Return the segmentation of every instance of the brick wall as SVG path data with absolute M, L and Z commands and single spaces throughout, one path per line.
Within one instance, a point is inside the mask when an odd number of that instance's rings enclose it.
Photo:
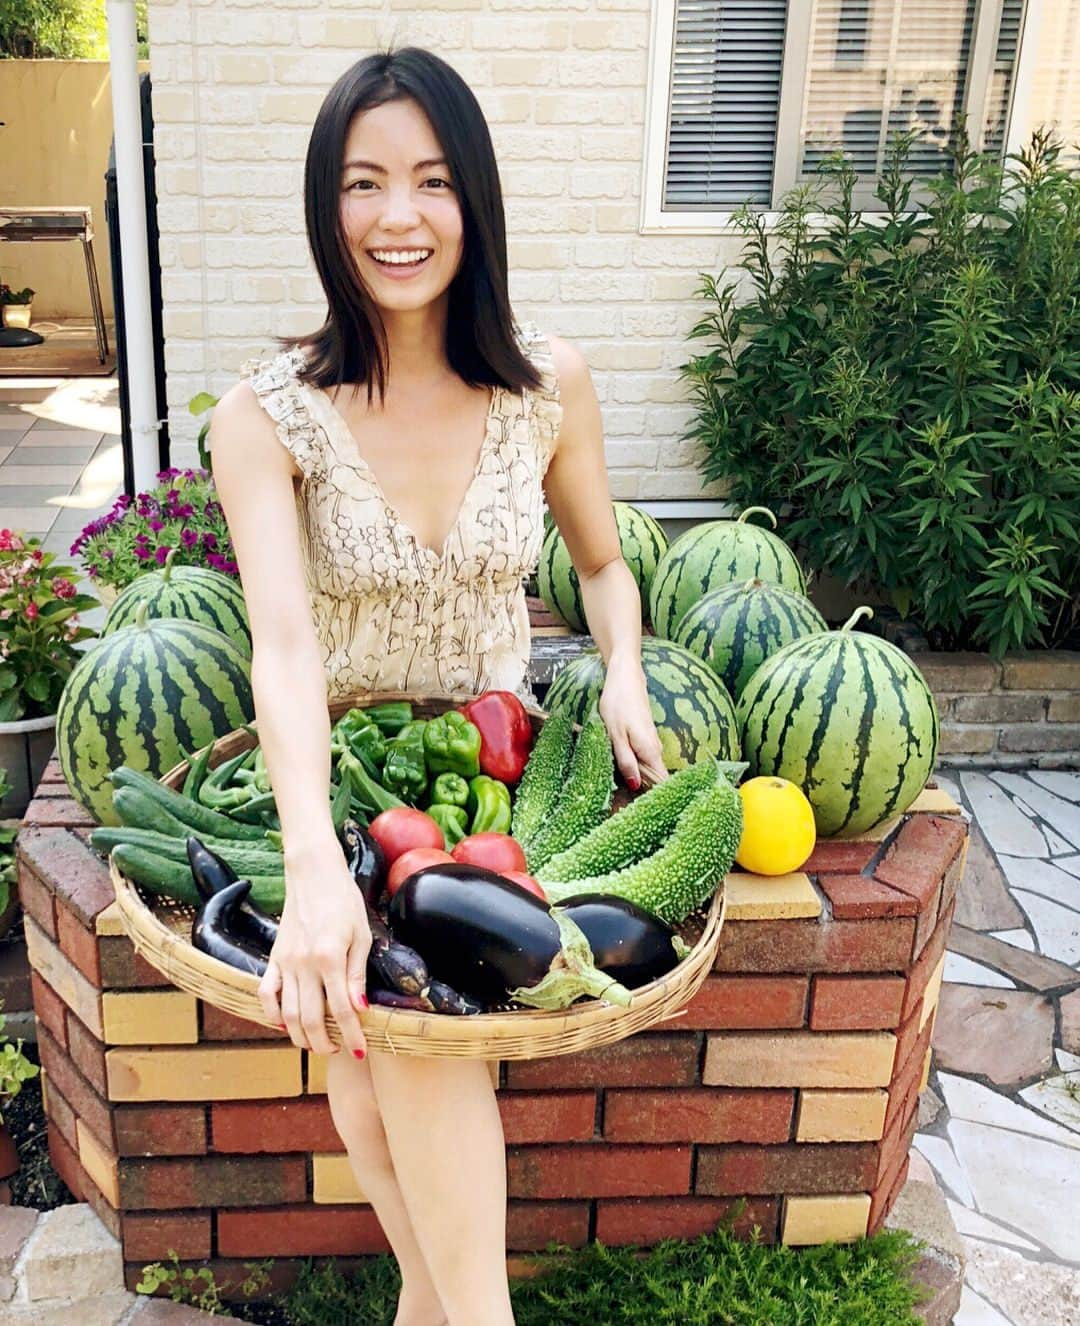
M 685 338 L 703 304 L 694 295 L 700 270 L 719 271 L 738 255 L 737 238 L 638 235 L 650 10 L 649 0 L 569 0 L 553 8 L 539 0 L 389 0 L 365 4 L 277 0 L 267 9 L 237 1 L 228 5 L 150 0 L 149 15 L 170 422 L 176 463 L 193 463 L 195 428 L 185 404 L 199 390 L 223 391 L 236 379 L 243 360 L 274 347 L 274 337 L 317 327 L 325 307 L 307 255 L 302 206 L 302 169 L 309 129 L 326 90 L 351 63 L 391 40 L 428 46 L 452 64 L 472 86 L 490 123 L 506 198 L 512 300 L 517 314 L 577 343 L 589 361 L 602 405 L 611 485 L 615 498 L 675 499 L 717 495 L 716 485 L 703 489 L 692 445 L 678 441 L 692 414 L 676 372 L 689 353 Z
M 796 1244 L 856 1237 L 879 1226 L 905 1175 L 919 1092 L 928 1072 L 930 1040 L 956 886 L 963 869 L 967 829 L 947 796 L 930 790 L 908 816 L 852 842 L 822 842 L 802 873 L 771 882 L 735 873 L 728 878 L 728 914 L 714 970 L 684 1014 L 617 1044 L 580 1055 L 494 1065 L 508 1154 L 510 1253 L 541 1249 L 549 1242 L 648 1243 L 708 1231 L 744 1203 L 737 1229 Z M 229 1279 L 248 1258 L 274 1257 L 274 1285 L 288 1284 L 306 1255 L 364 1256 L 387 1248 L 377 1221 L 354 1181 L 328 1113 L 321 1060 L 301 1054 L 276 1032 L 237 1020 L 175 989 L 136 955 L 119 922 L 106 866 L 86 845 L 91 823 L 72 801 L 55 762 L 48 768 L 19 839 L 19 880 L 26 922 L 54 1165 L 76 1195 L 89 1202 L 122 1243 L 129 1285 L 145 1263 L 175 1251 L 184 1261 L 208 1261 Z

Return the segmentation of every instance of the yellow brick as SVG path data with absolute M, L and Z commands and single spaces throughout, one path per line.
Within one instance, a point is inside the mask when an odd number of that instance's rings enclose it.
M 928 1046 L 921 1075 L 919 1089 L 920 1093 L 927 1089 L 932 1060 L 932 1046 Z
M 800 1093 L 796 1140 L 811 1142 L 875 1141 L 882 1137 L 888 1100 L 887 1091 L 881 1090 L 829 1091 L 825 1090 L 805 1090 Z
M 794 1196 L 786 1198 L 783 1225 L 782 1242 L 789 1245 L 807 1245 L 838 1241 L 850 1241 L 866 1236 L 871 1202 L 870 1194 L 844 1194 L 831 1196 Z
M 118 905 L 114 900 L 95 917 L 95 933 L 100 936 L 122 936 L 126 934 Z
M 930 977 L 923 998 L 922 1012 L 920 1018 L 919 1031 L 923 1029 L 926 1023 L 936 1009 L 939 999 L 946 956 L 943 952 Z
M 895 1034 L 884 1032 L 808 1032 L 736 1033 L 708 1034 L 703 1084 L 713 1086 L 870 1088 L 889 1085 L 896 1044 Z
M 28 916 L 24 917 L 24 929 L 30 965 L 52 988 L 68 1007 L 72 1009 L 98 1040 L 103 1039 L 102 1015 L 99 993 L 41 928 Z
M 307 1093 L 312 1094 L 325 1094 L 327 1090 L 326 1077 L 327 1056 L 304 1052 L 307 1066 Z
M 300 1051 L 293 1047 L 259 1046 L 167 1050 L 111 1049 L 106 1055 L 109 1100 L 117 1101 L 208 1101 L 274 1098 L 296 1096 L 301 1093 Z
M 925 788 L 908 809 L 909 813 L 921 812 L 948 815 L 957 815 L 962 813 L 961 808 L 947 792 L 939 788 Z
M 119 1208 L 120 1204 L 117 1165 L 117 1158 L 110 1154 L 86 1127 L 81 1119 L 76 1119 L 76 1129 L 80 1161 L 87 1174 L 113 1208 Z
M 367 1200 L 358 1185 L 346 1155 L 314 1153 L 312 1157 L 313 1185 L 313 1201 L 317 1204 L 347 1204 L 365 1203 Z
M 821 900 L 806 874 L 801 872 L 769 877 L 748 873 L 734 872 L 725 879 L 726 905 L 726 918 L 730 921 L 739 920 L 813 918 L 820 915 L 822 908 Z
M 112 1045 L 196 1044 L 199 1038 L 196 1000 L 192 995 L 178 991 L 150 991 L 136 993 L 107 992 L 101 996 L 105 1043 Z

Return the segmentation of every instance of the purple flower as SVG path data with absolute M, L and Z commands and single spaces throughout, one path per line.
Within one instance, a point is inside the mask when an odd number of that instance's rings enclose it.
M 208 549 L 215 549 L 217 546 L 217 537 L 211 532 L 205 532 L 202 537 L 203 546 Z
M 167 545 L 160 545 L 155 551 L 154 555 L 156 560 L 159 565 L 164 565 L 168 555 L 171 550 Z
M 135 556 L 141 560 L 148 560 L 151 554 L 149 548 L 145 545 L 140 545 L 135 548 L 134 551 Z
M 194 507 L 189 503 L 185 503 L 179 507 L 175 514 L 182 519 L 186 519 L 190 517 L 194 514 Z
M 189 549 L 198 545 L 198 535 L 196 531 L 186 528 L 181 531 L 181 545 L 185 548 Z
M 110 548 L 106 548 L 102 550 L 104 558 L 107 560 L 112 560 L 115 555 L 115 550 Z
M 158 518 L 154 517 L 148 521 L 151 531 L 157 532 L 164 528 L 164 522 Z

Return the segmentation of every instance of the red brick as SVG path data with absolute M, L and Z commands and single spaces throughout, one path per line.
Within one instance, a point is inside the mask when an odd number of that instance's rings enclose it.
M 604 1200 L 597 1202 L 596 1240 L 609 1246 L 632 1245 L 648 1246 L 669 1238 L 692 1239 L 720 1228 L 729 1228 L 739 1238 L 748 1239 L 755 1228 L 760 1230 L 760 1242 L 775 1243 L 778 1233 L 779 1201 L 775 1198 L 687 1198 Z
M 100 988 L 101 982 L 97 936 L 85 928 L 75 915 L 57 898 L 57 922 L 58 940 L 62 951 L 95 987 Z
M 589 1241 L 590 1202 L 556 1202 L 510 1201 L 507 1212 L 507 1249 L 515 1252 L 542 1251 L 551 1242 L 571 1247 L 580 1247 Z
M 732 1146 L 719 1148 L 703 1147 L 699 1149 L 695 1192 L 708 1195 L 772 1194 L 783 1193 L 817 1194 L 870 1191 L 876 1171 L 878 1151 L 877 1144 L 800 1143 L 791 1145 L 762 1147 Z
M 88 929 L 93 929 L 94 917 L 114 900 L 115 895 L 107 864 L 76 832 L 56 829 L 31 829 L 20 834 L 20 845 L 31 868 L 54 889 L 58 896 Z M 82 822 L 94 825 L 81 810 Z
M 122 1157 L 172 1156 L 205 1155 L 208 1149 L 207 1140 L 206 1109 L 201 1106 L 159 1104 L 145 1105 L 121 1104 L 113 1108 L 118 1154 Z
M 813 1030 L 868 1030 L 893 1029 L 899 1024 L 905 989 L 905 978 L 889 976 L 819 975 L 814 978 L 809 1025 Z
M 908 1104 L 910 1099 L 917 1098 L 925 1057 L 930 1045 L 934 1019 L 928 1019 L 908 1058 L 898 1071 L 894 1070 L 894 1078 L 888 1089 L 889 1099 L 884 1124 L 885 1134 L 892 1128 L 897 1116 Z
M 67 1186 L 77 1201 L 85 1200 L 86 1175 L 75 1151 L 64 1139 L 55 1125 L 50 1125 L 48 1132 L 48 1148 L 52 1167 Z
M 35 798 L 27 808 L 23 821 L 23 825 L 38 827 L 72 827 L 79 826 L 93 828 L 98 822 L 73 799 Z
M 211 1146 L 216 1153 L 340 1152 L 345 1149 L 331 1119 L 329 1106 L 325 1095 L 312 1098 L 278 1101 L 214 1103 L 211 1107 Z
M 18 937 L 0 945 L 0 1002 L 8 1015 L 32 1009 L 31 972 L 24 939 Z
M 67 786 L 58 758 L 53 757 L 49 760 L 44 768 L 38 785 L 53 783 L 59 783 Z
M 243 1293 L 242 1285 L 250 1275 L 251 1260 L 215 1257 L 198 1263 L 187 1263 L 197 1270 L 206 1270 L 213 1276 L 223 1303 L 235 1303 L 250 1301 Z M 293 1287 L 308 1264 L 308 1259 L 283 1257 L 272 1260 L 267 1270 L 267 1286 L 263 1297 L 268 1298 L 284 1295 Z M 166 1299 L 159 1297 L 142 1305 L 138 1315 L 140 1326 L 181 1326 L 175 1317 L 173 1304 Z M 370 1266 L 370 1259 L 362 1257 L 336 1259 L 336 1270 L 349 1279 Z M 145 1263 L 127 1260 L 124 1264 L 124 1280 L 128 1290 L 134 1290 L 142 1275 Z M 191 1326 L 190 1321 L 184 1318 L 182 1326 Z M 205 1326 L 196 1318 L 196 1326 Z
M 898 836 L 874 871 L 876 879 L 915 898 L 923 910 L 930 906 L 948 868 L 961 849 L 967 834 L 966 824 L 957 817 L 915 814 L 905 823 Z
M 741 976 L 709 976 L 681 1015 L 672 1020 L 682 1030 L 703 1029 L 716 1030 L 739 1029 L 794 1029 L 805 1024 L 808 982 L 805 977 Z
M 787 1141 L 790 1137 L 795 1093 L 789 1090 L 702 1088 L 681 1090 L 608 1090 L 604 1099 L 604 1137 L 611 1142 L 771 1143 Z
M 31 985 L 35 1015 L 40 1023 L 48 1029 L 62 1048 L 67 1048 L 66 1006 L 53 989 L 35 972 L 31 972 Z
M 181 1260 L 205 1260 L 211 1254 L 211 1217 L 209 1212 L 193 1212 L 164 1215 L 154 1212 L 123 1213 L 121 1222 L 123 1254 L 126 1259 L 146 1261 L 166 1260 L 173 1252 Z
M 22 907 L 52 939 L 56 940 L 57 932 L 55 909 L 55 902 L 53 894 L 20 858 L 17 867 L 18 889 Z
M 622 1146 L 586 1144 L 510 1148 L 508 1152 L 508 1183 L 510 1196 L 520 1198 L 556 1198 L 681 1195 L 689 1192 L 692 1153 L 689 1146 Z
M 102 989 L 131 989 L 165 987 L 171 986 L 168 979 L 136 952 L 130 940 L 125 936 L 99 936 L 98 947 Z
M 180 1159 L 121 1159 L 119 1163 L 119 1181 L 122 1208 L 134 1210 L 168 1210 L 203 1207 L 274 1206 L 303 1202 L 306 1195 L 306 1172 L 304 1160 L 298 1156 L 233 1158 L 215 1157 Z
M 918 903 L 908 895 L 875 880 L 868 875 L 819 875 L 819 884 L 831 904 L 834 918 L 838 920 L 851 920 L 918 915 Z
M 506 1066 L 506 1085 L 511 1088 L 565 1088 L 635 1086 L 687 1086 L 696 1082 L 700 1043 L 697 1035 L 642 1033 L 593 1050 L 549 1058 L 508 1062 Z
M 49 1080 L 50 1087 L 55 1084 L 77 1115 L 109 1152 L 114 1150 L 113 1132 L 110 1108 L 83 1076 L 43 1025 L 38 1025 L 38 1047 L 41 1061 Z
M 47 1116 L 50 1122 L 57 1127 L 68 1144 L 77 1152 L 78 1146 L 78 1138 L 75 1112 L 60 1091 L 53 1080 L 49 1080 L 47 1087 Z
M 871 1207 L 868 1224 L 868 1235 L 877 1234 L 907 1179 L 910 1165 L 910 1157 L 904 1159 L 903 1164 L 889 1186 L 880 1188 L 872 1194 Z
M 888 1186 L 907 1157 L 918 1123 L 918 1081 L 913 1081 L 894 1120 L 887 1127 L 879 1149 L 878 1162 L 873 1185 L 875 1189 L 883 1185 Z
M 95 1185 L 89 1175 L 85 1175 L 83 1184 L 84 1192 L 84 1199 L 92 1208 L 102 1223 L 114 1238 L 119 1241 L 121 1230 L 119 1213 Z
M 278 1030 L 228 1013 L 200 1000 L 199 1005 L 201 1025 L 201 1040 L 220 1041 L 247 1041 L 259 1039 L 287 1039 L 287 1034 Z
M 818 841 L 811 856 L 801 869 L 812 874 L 830 873 L 847 874 L 858 874 L 868 867 L 879 847 L 878 843 L 830 839 Z
M 34 789 L 34 799 L 44 798 L 56 800 L 72 800 L 71 792 L 65 781 L 41 783 Z
M 595 1091 L 529 1093 L 504 1091 L 497 1097 L 506 1143 L 513 1144 L 552 1142 L 587 1141 L 595 1136 L 596 1096 Z
M 902 1013 L 902 1018 L 906 1020 L 910 1015 L 916 1003 L 920 1001 L 932 974 L 945 949 L 955 904 L 954 902 L 942 915 L 932 934 L 908 974 L 907 985 Z
M 69 1009 L 67 1021 L 69 1054 L 78 1069 L 104 1099 L 108 1099 L 108 1088 L 105 1061 L 105 1047 Z
M 370 1207 L 301 1206 L 269 1210 L 263 1208 L 220 1211 L 217 1217 L 217 1251 L 224 1257 L 337 1256 L 390 1252 L 390 1246 L 374 1212 Z
M 723 972 L 815 972 L 860 971 L 879 972 L 905 970 L 910 957 L 914 932 L 914 920 L 910 918 L 852 921 L 820 919 L 816 920 L 761 920 L 726 924 L 723 930 L 714 969 Z

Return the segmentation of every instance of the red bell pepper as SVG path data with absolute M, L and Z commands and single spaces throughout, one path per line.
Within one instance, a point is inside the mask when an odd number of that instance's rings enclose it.
M 480 730 L 482 740 L 479 759 L 481 772 L 512 786 L 520 780 L 533 744 L 533 734 L 530 719 L 521 701 L 510 691 L 487 691 L 461 708 L 460 712 Z

